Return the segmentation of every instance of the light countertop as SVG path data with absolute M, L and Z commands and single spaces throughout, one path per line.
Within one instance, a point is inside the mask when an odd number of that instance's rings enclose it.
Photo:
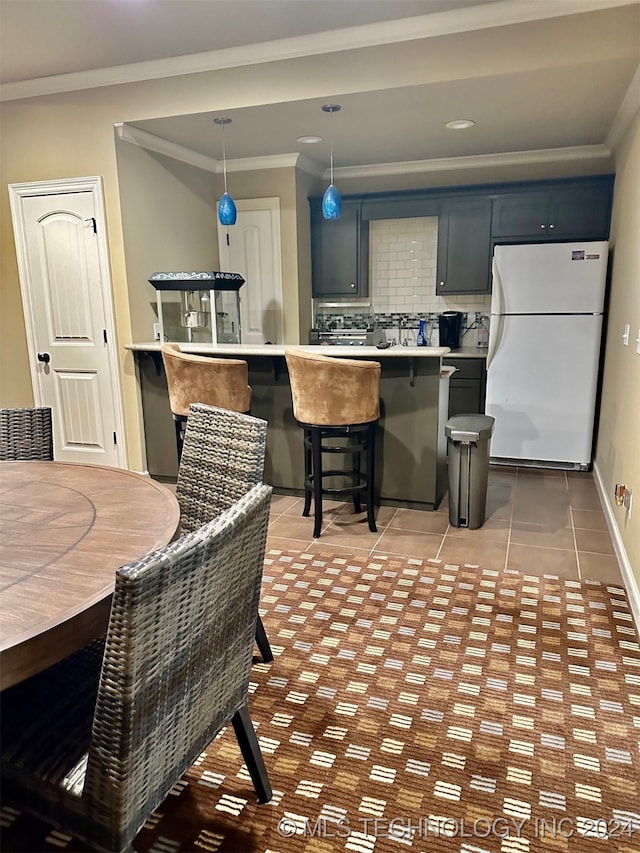
M 468 346 L 470 347 L 463 347 L 454 350 L 450 350 L 447 355 L 447 358 L 480 358 L 487 359 L 487 348 Z
M 453 353 L 446 347 L 423 347 L 391 346 L 382 350 L 374 346 L 328 346 L 314 345 L 303 346 L 289 345 L 293 348 L 308 352 L 338 357 L 363 357 L 377 360 L 381 358 L 398 357 L 440 358 L 449 354 L 457 356 L 460 351 Z M 264 345 L 244 344 L 209 344 L 180 342 L 180 346 L 183 351 L 196 354 L 228 356 L 284 356 L 285 350 L 289 346 L 273 344 Z M 162 344 L 158 341 L 125 344 L 125 348 L 132 351 L 159 352 Z

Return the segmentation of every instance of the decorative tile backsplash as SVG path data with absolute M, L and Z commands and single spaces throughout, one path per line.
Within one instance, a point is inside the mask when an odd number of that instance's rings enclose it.
M 487 315 L 490 309 L 490 295 L 479 295 L 439 296 L 436 291 L 436 279 L 438 216 L 384 220 L 372 220 L 369 224 L 369 255 L 370 259 L 369 286 L 376 314 L 408 314 L 423 317 L 427 314 L 438 314 L 449 309 Z
M 323 331 L 340 331 L 346 328 L 372 329 L 372 324 L 385 330 L 387 340 L 415 345 L 420 319 L 426 319 L 431 346 L 439 344 L 438 315 L 447 310 L 461 311 L 465 314 L 462 346 L 476 346 L 478 342 L 478 329 L 482 317 L 488 318 L 483 323 L 488 327 L 491 295 L 457 295 L 439 296 L 436 291 L 438 217 L 422 217 L 384 220 L 369 221 L 369 286 L 370 300 L 362 300 L 368 306 L 360 313 L 357 307 L 343 313 L 333 309 L 331 313 L 315 314 L 315 325 Z
M 481 316 L 488 316 L 490 309 L 490 295 L 438 296 L 436 286 L 438 227 L 438 216 L 384 220 L 372 220 L 369 224 L 369 288 L 378 325 L 387 330 L 387 338 L 415 343 L 420 318 L 426 319 L 432 332 L 431 344 L 438 345 L 437 316 L 445 310 L 461 311 L 466 314 L 464 328 L 468 330 L 463 339 L 464 346 L 477 345 L 477 327 Z

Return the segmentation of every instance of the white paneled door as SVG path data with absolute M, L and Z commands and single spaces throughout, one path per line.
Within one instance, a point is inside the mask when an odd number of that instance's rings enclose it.
M 76 191 L 35 193 L 24 185 L 12 185 L 12 205 L 34 392 L 36 404 L 52 407 L 54 430 L 54 455 L 56 460 L 124 467 L 123 425 L 105 237 L 103 212 L 99 205 L 94 186 Z
M 237 223 L 229 227 L 218 224 L 218 240 L 221 271 L 241 273 L 245 281 L 240 290 L 242 342 L 250 344 L 283 343 L 283 310 L 280 229 L 280 210 L 278 198 L 237 200 Z

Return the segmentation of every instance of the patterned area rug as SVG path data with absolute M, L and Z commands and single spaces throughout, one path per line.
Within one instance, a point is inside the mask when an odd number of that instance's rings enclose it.
M 640 849 L 640 649 L 624 591 L 619 587 L 399 558 L 373 560 L 270 551 L 265 562 L 263 618 L 277 657 L 271 665 L 255 665 L 250 706 L 274 790 L 273 803 L 258 806 L 231 729 L 223 732 L 178 785 L 134 841 L 136 851 L 234 853 L 524 853 L 551 851 L 579 853 L 637 853 Z M 20 814 L 4 809 L 3 851 L 82 850 L 82 845 Z

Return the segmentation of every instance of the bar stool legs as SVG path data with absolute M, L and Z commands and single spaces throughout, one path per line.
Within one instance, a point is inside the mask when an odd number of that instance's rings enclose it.
M 180 464 L 187 421 L 187 416 L 173 414 L 176 436 L 178 464 Z
M 314 502 L 314 526 L 313 537 L 318 538 L 321 534 L 323 511 L 322 500 L 324 495 L 337 497 L 347 495 L 352 497 L 355 513 L 361 512 L 361 495 L 365 495 L 367 507 L 367 519 L 370 532 L 377 532 L 374 510 L 375 450 L 375 436 L 377 422 L 341 427 L 325 427 L 309 425 L 302 425 L 304 430 L 305 498 L 303 516 L 309 517 L 312 497 Z M 323 453 L 352 454 L 351 471 L 335 469 L 323 470 Z M 342 487 L 330 488 L 324 486 L 324 479 L 330 477 L 347 477 L 351 484 Z M 361 456 L 364 452 L 366 457 L 366 474 L 361 471 Z
M 307 482 L 310 482 L 313 468 L 312 463 L 312 458 L 311 431 L 304 426 L 303 431 L 304 457 L 304 473 L 305 495 L 305 501 L 302 516 L 309 517 L 312 497 L 312 491 L 307 488 Z
M 367 470 L 368 474 L 366 495 L 367 493 L 367 516 L 369 528 L 372 532 L 377 532 L 374 513 L 374 483 L 375 461 L 375 424 L 370 426 L 367 444 L 366 454 L 367 458 Z
M 318 352 L 305 352 L 300 349 L 286 348 L 285 355 L 291 386 L 294 418 L 303 431 L 304 457 L 304 483 L 305 497 L 303 515 L 309 517 L 312 497 L 314 501 L 314 538 L 320 537 L 322 526 L 322 496 L 351 496 L 356 513 L 360 513 L 362 497 L 366 500 L 369 529 L 377 533 L 374 512 L 374 485 L 375 431 L 380 418 L 380 363 L 358 359 L 334 358 Z M 328 470 L 323 469 L 324 454 L 343 454 L 341 463 Z M 329 488 L 329 480 L 335 479 L 344 484 L 341 488 Z M 344 457 L 351 454 L 350 460 Z

